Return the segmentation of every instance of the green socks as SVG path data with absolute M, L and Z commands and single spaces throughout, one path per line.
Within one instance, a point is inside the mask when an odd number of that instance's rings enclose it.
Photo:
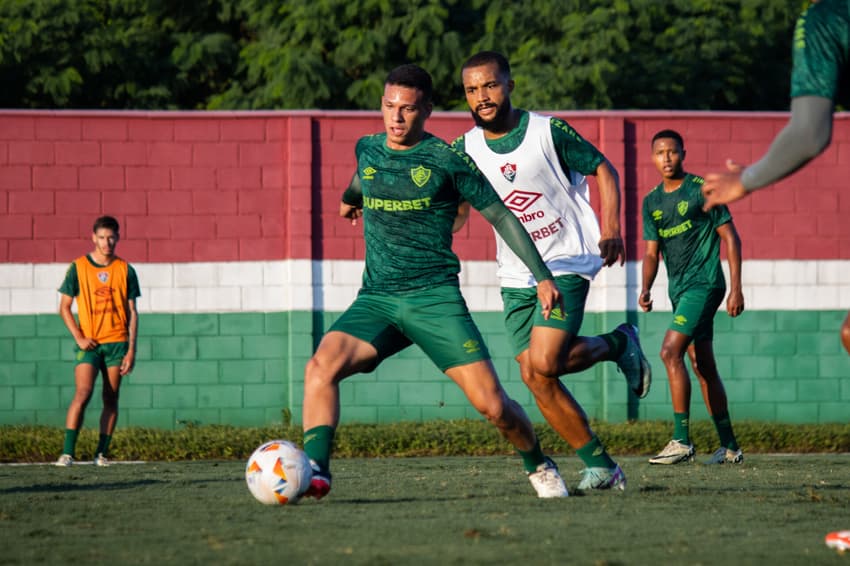
M 305 431 L 303 436 L 304 450 L 308 457 L 316 463 L 320 471 L 327 473 L 329 472 L 329 463 L 335 430 L 332 426 L 322 425 Z
M 689 428 L 689 412 L 685 412 L 683 413 L 674 413 L 674 430 L 673 439 L 677 440 L 687 445 L 690 445 Z
M 604 359 L 611 361 L 615 361 L 620 358 L 625 350 L 628 340 L 628 336 L 621 331 L 616 330 L 609 333 L 598 336 L 609 346 L 609 351 L 608 356 Z
M 75 448 L 79 432 L 78 430 L 70 429 L 65 429 L 65 437 L 64 441 L 63 454 L 67 454 L 73 457 L 75 456 Z
M 531 473 L 536 472 L 539 465 L 545 462 L 545 456 L 543 453 L 538 440 L 530 451 L 525 452 L 517 449 L 517 450 L 523 461 L 523 465 L 526 472 Z
M 96 455 L 100 454 L 106 456 L 112 436 L 100 433 L 99 440 L 95 454 Z
M 717 432 L 722 446 L 731 450 L 736 451 L 739 449 L 732 427 L 730 418 L 728 412 L 721 414 L 712 416 L 715 426 Z
M 598 437 L 594 436 L 589 442 L 576 450 L 577 454 L 588 468 L 597 467 L 610 469 L 616 467 L 616 464 L 607 452 Z

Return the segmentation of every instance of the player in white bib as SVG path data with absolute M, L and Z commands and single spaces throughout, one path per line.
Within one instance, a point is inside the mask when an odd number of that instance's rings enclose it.
M 608 334 L 589 337 L 579 335 L 590 282 L 602 267 L 625 262 L 625 253 L 619 225 L 620 197 L 617 173 L 604 156 L 564 121 L 518 109 L 511 106 L 510 95 L 514 87 L 507 59 L 497 52 L 485 51 L 472 56 L 462 67 L 463 88 L 476 126 L 454 142 L 455 146 L 469 154 L 528 232 L 553 275 L 564 298 L 565 311 L 553 311 L 548 321 L 537 315 L 536 280 L 497 235 L 497 260 L 507 330 L 511 335 L 522 378 L 534 396 L 541 413 L 560 436 L 573 447 L 586 466 L 578 489 L 625 489 L 626 477 L 591 429 L 586 414 L 560 379 L 561 375 L 582 371 L 603 360 L 615 361 L 636 395 L 644 398 L 650 387 L 651 370 L 638 342 L 637 327 L 624 323 Z M 602 229 L 590 204 L 587 175 L 597 176 L 602 222 Z

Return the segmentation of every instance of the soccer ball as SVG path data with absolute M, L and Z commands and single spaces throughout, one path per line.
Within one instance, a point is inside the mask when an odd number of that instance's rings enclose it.
M 285 440 L 273 440 L 263 444 L 255 450 L 247 462 L 245 474 L 247 485 L 252 495 L 263 504 L 272 505 L 283 505 L 296 503 L 311 484 L 312 470 L 309 459 L 306 454 L 293 443 Z

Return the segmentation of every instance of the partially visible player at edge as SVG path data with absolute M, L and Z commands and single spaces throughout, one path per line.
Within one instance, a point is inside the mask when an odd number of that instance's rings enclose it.
M 303 420 L 305 450 L 315 471 L 307 495 L 321 499 L 331 488 L 330 457 L 334 434 L 340 418 L 339 382 L 355 373 L 373 371 L 384 359 L 415 343 L 463 391 L 471 403 L 518 450 L 529 478 L 539 497 L 562 497 L 568 494 L 554 462 L 543 454 L 530 421 L 521 406 L 507 396 L 498 379 L 479 330 L 474 323 L 458 287 L 459 260 L 451 250 L 452 230 L 461 200 L 469 201 L 497 230 L 527 264 L 539 281 L 538 294 L 544 317 L 563 305 L 551 274 L 525 231 L 468 157 L 424 130 L 432 109 L 432 82 L 429 73 L 415 65 L 402 65 L 388 73 L 381 103 L 385 133 L 363 137 L 356 143 L 357 172 L 342 199 L 339 215 L 355 222 L 362 214 L 366 252 L 362 286 L 355 301 L 329 329 L 305 369 Z
M 540 316 L 536 290 L 537 280 L 497 234 L 497 257 L 505 320 L 524 381 L 545 418 L 559 435 L 572 446 L 586 466 L 578 489 L 625 489 L 626 477 L 591 429 L 586 414 L 559 377 L 565 374 L 582 371 L 603 360 L 617 361 L 634 393 L 643 398 L 650 388 L 651 370 L 641 350 L 636 327 L 623 323 L 610 333 L 591 337 L 579 335 L 590 283 L 602 267 L 625 262 L 625 251 L 619 228 L 620 196 L 616 171 L 604 156 L 563 120 L 512 107 L 511 97 L 514 85 L 508 60 L 498 52 L 483 51 L 466 60 L 461 73 L 466 99 L 476 125 L 452 145 L 470 155 L 509 208 L 519 193 L 527 204 L 512 210 L 523 224 L 552 273 L 564 299 L 565 311 L 554 310 L 548 320 Z M 595 175 L 598 183 L 601 207 L 602 231 L 589 201 L 589 188 L 585 175 Z
M 847 73 L 850 62 L 850 0 L 814 0 L 813 4 L 799 17 L 795 28 L 792 53 L 793 65 L 791 76 L 791 116 L 789 122 L 775 138 L 768 151 L 759 161 L 747 167 L 727 160 L 728 173 L 707 173 L 703 189 L 706 199 L 706 210 L 719 204 L 734 202 L 757 190 L 779 181 L 806 165 L 809 161 L 823 152 L 830 144 L 835 101 L 843 75 Z M 850 311 L 841 327 L 841 339 L 844 347 L 850 355 Z
M 115 218 L 103 215 L 94 222 L 92 240 L 95 246 L 92 252 L 75 260 L 69 267 L 59 291 L 61 295 L 59 313 L 76 344 L 75 393 L 67 412 L 63 453 L 56 462 L 56 466 L 69 466 L 74 463 L 76 442 L 98 373 L 103 373 L 102 406 L 99 441 L 95 452 L 94 465 L 108 466 L 108 450 L 117 421 L 119 392 L 122 378 L 130 373 L 134 367 L 138 324 L 136 300 L 141 294 L 135 269 L 114 253 L 119 239 L 119 224 Z M 79 325 L 70 309 L 76 297 Z
M 673 464 L 694 459 L 695 452 L 689 433 L 691 384 L 684 360 L 686 351 L 699 382 L 704 402 L 714 422 L 721 444 L 708 462 L 714 464 L 743 462 L 743 453 L 736 440 L 729 415 L 727 397 L 717 368 L 713 350 L 713 320 L 726 292 L 726 284 L 720 261 L 720 239 L 725 243 L 730 274 L 730 291 L 726 301 L 727 313 L 734 318 L 745 310 L 741 282 L 741 243 L 728 209 L 721 205 L 708 212 L 703 210 L 702 178 L 684 171 L 683 164 L 686 155 L 682 136 L 673 130 L 661 130 L 652 139 L 652 160 L 663 180 L 643 198 L 643 235 L 646 245 L 642 269 L 642 288 L 638 303 L 645 312 L 652 311 L 651 289 L 658 271 L 659 255 L 663 256 L 668 275 L 668 294 L 674 309 L 672 321 L 664 337 L 660 355 L 667 372 L 674 414 L 674 436 L 660 453 L 649 460 L 650 464 Z

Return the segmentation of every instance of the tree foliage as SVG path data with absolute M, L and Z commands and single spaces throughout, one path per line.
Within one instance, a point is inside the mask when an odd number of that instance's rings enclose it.
M 375 109 L 387 71 L 399 64 L 415 61 L 434 75 L 437 108 L 465 109 L 458 70 L 467 56 L 481 49 L 498 49 L 510 58 L 518 87 L 514 101 L 521 106 L 539 109 L 716 109 L 763 110 L 788 108 L 791 32 L 804 1 L 746 0 L 494 0 L 277 0 L 5 0 L 0 3 L 0 106 L 20 108 L 260 109 L 288 108 Z

